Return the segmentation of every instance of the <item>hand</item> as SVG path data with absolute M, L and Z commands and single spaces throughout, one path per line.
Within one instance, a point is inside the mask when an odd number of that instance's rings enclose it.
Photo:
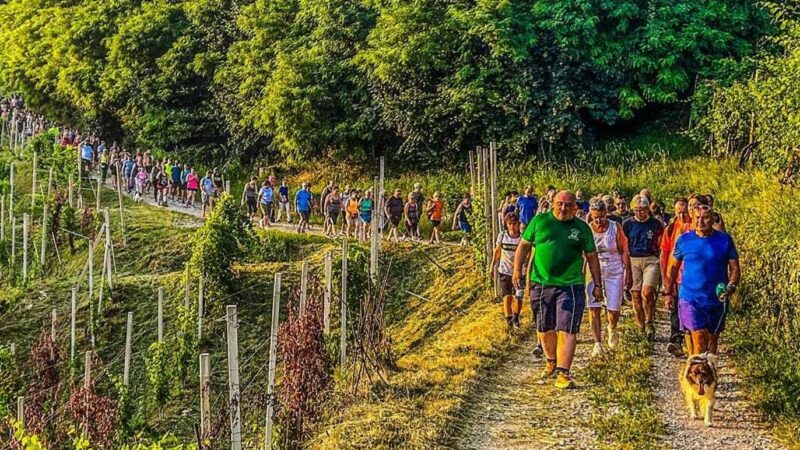
M 730 285 L 727 285 L 725 291 L 721 294 L 720 299 L 720 300 L 725 301 L 729 300 L 731 296 L 732 296 L 736 289 L 736 286 L 732 285 L 728 284 Z
M 515 288 L 519 288 L 520 286 L 520 281 L 522 277 L 520 272 L 517 272 L 515 270 L 512 276 L 512 284 Z
M 602 286 L 596 285 L 595 285 L 593 289 L 593 294 L 595 301 L 595 302 L 600 303 L 604 301 L 604 295 Z
M 671 310 L 674 300 L 674 295 L 670 293 L 664 293 L 662 296 L 664 300 L 664 304 L 666 309 Z

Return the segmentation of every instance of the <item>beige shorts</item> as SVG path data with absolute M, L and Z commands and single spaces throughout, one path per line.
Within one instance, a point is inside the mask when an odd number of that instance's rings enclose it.
M 658 256 L 649 256 L 645 257 L 631 257 L 632 279 L 633 283 L 631 291 L 641 291 L 643 286 L 649 286 L 656 289 L 660 284 L 660 262 Z

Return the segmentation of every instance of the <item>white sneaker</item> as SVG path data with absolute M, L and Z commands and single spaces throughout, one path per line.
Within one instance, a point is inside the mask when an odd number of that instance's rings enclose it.
M 603 350 L 602 346 L 600 342 L 596 342 L 595 341 L 593 350 L 591 355 L 592 357 L 596 357 L 602 354 Z
M 618 344 L 619 340 L 619 336 L 617 330 L 609 325 L 607 328 L 608 330 L 608 343 L 609 347 L 613 349 L 614 347 L 615 349 Z

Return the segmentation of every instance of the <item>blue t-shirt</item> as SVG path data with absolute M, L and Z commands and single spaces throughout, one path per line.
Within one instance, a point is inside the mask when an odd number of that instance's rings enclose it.
M 81 147 L 81 154 L 82 159 L 87 160 L 92 160 L 93 158 L 93 150 L 91 146 L 87 144 L 86 144 Z
M 664 227 L 662 223 L 657 219 L 650 217 L 646 221 L 642 222 L 637 221 L 634 217 L 625 220 L 622 225 L 623 231 L 628 240 L 629 251 L 631 257 L 638 257 L 657 256 L 659 253 L 659 246 Z
M 279 187 L 280 202 L 288 202 L 289 189 L 288 186 L 283 186 L 283 185 Z
M 132 173 L 134 166 L 134 162 L 131 160 L 126 160 L 124 166 L 124 173 L 126 177 L 130 177 Z
M 208 194 L 212 193 L 213 190 L 215 186 L 213 181 L 212 178 L 206 176 L 201 179 L 201 187 L 204 192 Z
M 267 186 L 263 186 L 260 191 L 259 194 L 260 200 L 262 204 L 268 204 L 273 202 L 273 191 L 271 187 Z
M 299 211 L 306 212 L 311 210 L 312 194 L 308 191 L 303 189 L 297 192 L 295 198 L 296 209 Z
M 710 236 L 706 237 L 699 236 L 692 230 L 681 235 L 675 244 L 674 257 L 679 261 L 683 261 L 683 273 L 680 287 L 679 298 L 683 301 L 698 305 L 714 305 L 718 300 L 715 287 L 721 283 L 728 283 L 728 260 L 738 260 L 738 253 L 731 236 L 723 232 L 714 230 Z
M 188 176 L 191 172 L 189 169 L 185 169 L 181 171 L 180 175 L 180 179 L 182 183 L 186 183 Z
M 576 202 L 578 207 L 583 210 L 583 214 L 588 214 L 589 210 L 589 202 L 584 200 L 580 200 Z
M 517 201 L 517 206 L 518 204 L 520 222 L 524 224 L 530 223 L 530 222 L 535 215 L 538 208 L 538 199 L 534 196 L 527 197 L 525 196 L 520 196 Z
M 181 183 L 181 175 L 182 169 L 178 166 L 172 166 L 171 171 L 171 175 L 173 182 L 177 184 Z

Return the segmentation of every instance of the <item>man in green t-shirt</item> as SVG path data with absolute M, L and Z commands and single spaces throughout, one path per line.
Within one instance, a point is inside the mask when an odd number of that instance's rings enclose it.
M 595 286 L 593 291 L 596 301 L 603 302 L 603 294 L 600 266 L 591 229 L 586 223 L 576 217 L 577 205 L 575 196 L 567 191 L 561 191 L 555 196 L 551 212 L 538 215 L 528 224 L 515 255 L 512 282 L 517 286 L 524 284 L 522 269 L 527 261 L 531 261 L 529 274 L 531 306 L 534 312 L 539 340 L 543 345 L 547 363 L 542 377 L 547 378 L 556 373 L 555 386 L 561 388 L 574 388 L 574 381 L 569 373 L 576 347 L 577 337 L 585 306 L 585 295 L 583 261 L 585 255 Z

